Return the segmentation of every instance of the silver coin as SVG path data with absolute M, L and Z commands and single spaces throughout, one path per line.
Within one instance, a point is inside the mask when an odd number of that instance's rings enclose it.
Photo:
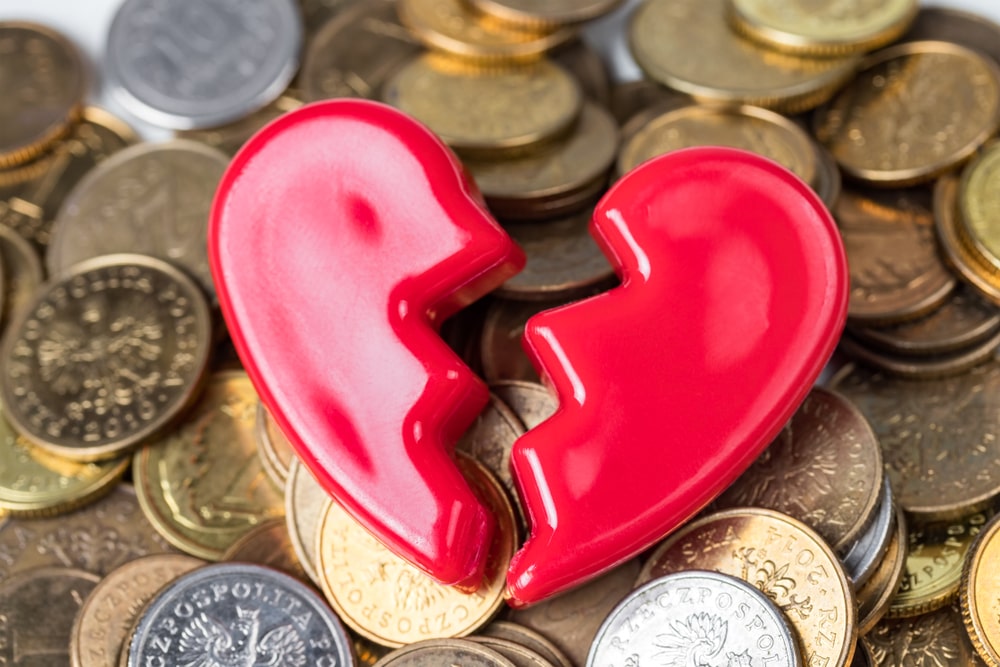
M 587 667 L 666 665 L 697 665 L 701 667 L 749 667 L 754 664 L 772 667 L 802 667 L 802 662 L 794 632 L 782 613 L 762 592 L 746 582 L 720 573 L 691 570 L 664 576 L 636 589 L 611 612 L 597 634 L 586 663 Z
M 350 639 L 334 614 L 316 593 L 292 577 L 262 566 L 242 563 L 222 563 L 201 568 L 179 578 L 162 590 L 145 609 L 129 644 L 127 666 L 132 667 L 151 665 L 178 667 L 197 665 L 306 665 L 320 667 L 348 667 L 354 665 Z
M 139 144 L 122 151 L 103 162 L 79 182 L 67 197 L 54 224 L 45 262 L 50 275 L 57 275 L 77 263 L 96 256 L 122 252 L 150 255 L 177 265 L 196 278 L 208 295 L 214 299 L 214 288 L 207 257 L 207 226 L 214 193 L 230 160 L 219 151 L 188 140 L 175 140 L 159 144 Z
M 301 20 L 294 0 L 127 0 L 116 13 L 109 32 L 106 53 L 106 70 L 113 95 L 134 115 L 153 124 L 176 130 L 198 129 L 220 125 L 241 118 L 275 100 L 287 86 L 296 71 L 302 38 Z
M 873 573 L 884 555 L 895 529 L 896 514 L 890 481 L 886 479 L 883 487 L 881 500 L 874 523 L 848 550 L 843 558 L 845 569 L 856 588 L 865 583 Z

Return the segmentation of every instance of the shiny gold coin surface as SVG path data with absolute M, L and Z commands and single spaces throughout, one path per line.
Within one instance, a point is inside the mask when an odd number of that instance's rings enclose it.
M 512 24 L 528 28 L 549 25 L 555 26 L 592 20 L 610 12 L 622 4 L 622 0 L 472 0 L 472 5 L 484 13 Z
M 945 520 L 959 518 L 991 506 L 1000 494 L 1000 442 L 995 436 L 1000 427 L 1000 362 L 991 361 L 958 376 L 933 380 L 911 380 L 894 377 L 858 364 L 848 364 L 832 378 L 829 386 L 854 402 L 872 425 L 881 444 L 883 457 L 897 502 L 911 517 L 926 520 Z
M 555 47 L 568 41 L 575 36 L 575 31 L 568 27 L 558 27 L 551 29 L 527 30 L 517 29 L 468 8 L 462 0 L 400 0 L 398 4 L 399 19 L 425 46 L 473 61 L 485 63 L 528 61 L 536 59 Z
M 255 423 L 255 430 L 258 453 L 265 471 L 278 488 L 283 488 L 292 462 L 296 457 L 293 447 L 279 428 L 262 403 L 258 405 Z
M 155 531 L 145 518 L 138 504 L 133 488 L 127 484 L 119 484 L 109 494 L 93 503 L 71 513 L 48 518 L 24 519 L 12 518 L 0 522 L 0 582 L 13 574 L 32 568 L 50 566 L 66 566 L 84 569 L 95 574 L 103 575 L 129 561 L 146 555 L 172 552 L 173 548 Z
M 1 353 L 6 368 L 1 388 L 6 417 L 23 436 L 57 456 L 86 461 L 116 458 L 164 429 L 193 400 L 208 362 L 211 331 L 209 308 L 201 290 L 186 274 L 161 260 L 139 255 L 107 255 L 75 265 L 71 271 L 47 283 L 8 331 Z
M 960 591 L 961 595 L 961 608 L 965 626 L 976 650 L 987 664 L 1000 664 L 1000 585 L 996 575 L 1000 567 L 1000 517 L 996 517 L 982 530 L 965 562 Z
M 961 216 L 958 207 L 959 180 L 956 176 L 948 174 L 939 178 L 934 188 L 934 206 L 937 235 L 943 255 L 950 266 L 981 296 L 994 305 L 1000 305 L 1000 274 L 977 253 L 971 249 L 961 230 Z
M 61 458 L 48 453 L 20 437 L 0 414 L 0 510 L 15 516 L 34 517 L 55 515 L 84 505 L 105 493 L 124 475 L 129 463 L 128 457 L 107 460 L 99 463 L 83 463 Z
M 512 409 L 526 429 L 534 428 L 554 414 L 558 407 L 558 400 L 546 387 L 538 383 L 508 380 L 491 383 L 489 387 L 491 392 Z
M 69 663 L 70 640 L 74 621 L 83 601 L 98 584 L 101 577 L 86 571 L 64 567 L 44 567 L 21 572 L 0 584 L 0 615 L 5 641 L 0 644 L 0 664 L 21 665 L 33 667 L 63 667 Z
M 0 28 L 0 80 L 5 91 L 4 102 L 0 106 L 0 168 L 20 164 L 35 157 L 66 131 L 79 112 L 86 89 L 84 67 L 81 57 L 73 45 L 61 35 L 41 25 L 18 22 L 1 22 Z
M 958 597 L 963 566 L 977 535 L 981 532 L 991 515 L 979 512 L 959 520 L 929 524 L 911 525 L 909 533 L 909 542 L 903 579 L 890 607 L 888 618 L 907 618 L 922 615 L 946 606 Z
M 750 104 L 792 113 L 812 108 L 829 98 L 837 88 L 852 76 L 859 62 L 855 56 L 824 59 L 815 59 L 773 52 L 735 34 L 725 22 L 725 0 L 648 0 L 633 13 L 629 36 L 632 52 L 637 62 L 650 78 L 703 101 Z M 710 58 L 694 54 L 711 54 Z
M 36 292 L 43 282 L 44 276 L 41 261 L 31 244 L 10 228 L 0 225 L 0 267 L 2 267 L 4 292 L 0 314 L 0 323 L 4 326 L 9 325 L 33 302 Z
M 788 424 L 755 462 L 714 502 L 718 508 L 741 507 L 766 507 L 795 517 L 818 532 L 834 550 L 843 552 L 855 542 L 873 521 L 881 499 L 884 476 L 881 453 L 876 435 L 862 413 L 847 399 L 829 390 L 814 388 L 807 396 Z
M 383 100 L 423 122 L 457 152 L 471 157 L 496 155 L 537 145 L 566 133 L 577 119 L 583 106 L 583 98 L 578 84 L 564 69 L 547 60 L 523 66 L 484 72 L 457 67 L 437 54 L 426 54 L 413 60 L 397 72 L 386 84 L 382 94 Z
M 730 19 L 737 31 L 765 45 L 781 51 L 820 56 L 869 51 L 893 42 L 905 32 L 915 18 L 918 8 L 918 0 L 851 0 L 834 4 L 808 5 L 792 0 L 728 0 L 727 7 Z
M 859 609 L 858 616 L 859 634 L 864 636 L 888 613 L 891 602 L 904 578 L 908 543 L 908 527 L 902 511 L 897 508 L 896 527 L 888 546 L 871 577 L 862 585 L 855 588 Z
M 218 560 L 234 542 L 260 524 L 283 515 L 283 497 L 266 476 L 257 457 L 253 432 L 258 398 L 246 374 L 234 370 L 211 375 L 202 397 L 175 431 L 138 451 L 133 461 L 133 475 L 140 504 L 149 520 L 168 541 L 189 554 L 208 560 Z
M 833 212 L 844 241 L 850 273 L 849 317 L 854 324 L 886 324 L 910 320 L 932 311 L 943 303 L 958 283 L 939 255 L 935 238 L 931 194 L 925 189 L 867 191 L 851 188 L 842 193 Z
M 945 607 L 937 611 L 912 618 L 900 620 L 884 620 L 864 637 L 871 647 L 876 667 L 925 666 L 975 666 L 973 651 L 964 632 L 960 615 L 950 607 Z
M 759 508 L 742 508 L 715 513 L 687 525 L 670 536 L 654 550 L 635 583 L 639 585 L 664 575 L 688 569 L 710 570 L 738 577 L 756 586 L 782 610 L 797 633 L 804 664 L 846 665 L 850 663 L 857 637 L 857 609 L 853 588 L 836 556 L 819 535 L 797 520 L 777 512 Z
M 109 667 L 115 664 L 129 638 L 129 631 L 143 607 L 164 586 L 180 576 L 206 563 L 193 557 L 177 554 L 162 554 L 143 557 L 122 565 L 103 578 L 83 602 L 72 629 L 70 637 L 70 664 L 74 667 Z
M 319 585 L 320 579 L 316 566 L 317 555 L 315 551 L 322 513 L 330 497 L 315 479 L 306 466 L 297 459 L 291 463 L 285 487 L 285 516 L 289 538 L 293 549 L 300 563 L 310 580 Z
M 396 0 L 365 0 L 351 3 L 320 28 L 306 51 L 299 77 L 303 97 L 307 101 L 346 97 L 351 98 L 378 99 L 383 84 L 397 69 L 419 54 L 422 48 L 411 32 L 400 24 L 396 11 Z
M 24 238 L 39 247 L 46 247 L 50 241 L 52 224 L 67 195 L 92 168 L 113 154 L 138 140 L 132 129 L 120 119 L 99 108 L 87 107 L 83 112 L 80 122 L 74 125 L 65 138 L 59 141 L 50 150 L 27 165 L 0 174 L 0 224 L 13 229 Z
M 534 630 L 551 641 L 576 665 L 585 665 L 592 644 L 605 618 L 631 591 L 640 569 L 638 560 L 633 559 L 594 580 L 551 599 L 543 601 L 530 607 L 507 611 L 506 619 Z
M 817 170 L 816 155 L 809 137 L 800 127 L 776 113 L 755 107 L 746 106 L 733 108 L 698 106 L 689 106 L 668 112 L 652 120 L 628 139 L 620 153 L 617 168 L 618 174 L 625 174 L 649 159 L 679 149 L 696 146 L 725 146 L 747 150 L 776 161 L 810 184 L 815 181 Z
M 423 640 L 465 636 L 487 623 L 503 604 L 506 568 L 517 546 L 517 526 L 513 508 L 500 485 L 486 469 L 464 456 L 457 459 L 464 473 L 497 519 L 497 533 L 487 564 L 485 578 L 478 590 L 471 595 L 438 583 L 427 575 L 388 550 L 359 524 L 336 502 L 328 502 L 317 539 L 318 560 L 317 565 L 324 594 L 342 620 L 357 633 L 382 645 L 396 647 Z
M 284 519 L 275 519 L 253 529 L 231 545 L 223 555 L 221 560 L 253 563 L 266 566 L 283 572 L 301 581 L 307 581 L 308 577 L 299 560 L 292 545 Z
M 913 42 L 890 47 L 870 57 L 856 78 L 814 116 L 815 134 L 831 151 L 846 174 L 856 179 L 879 185 L 906 185 L 927 181 L 964 161 L 995 132 L 1000 122 L 1000 67 L 977 53 L 963 47 L 943 42 Z
M 441 665 L 447 665 L 459 667 L 516 667 L 514 663 L 488 647 L 472 641 L 457 639 L 432 639 L 417 642 L 388 654 L 376 663 L 376 667 L 429 667 Z
M 179 131 L 174 134 L 179 138 L 192 140 L 219 150 L 231 157 L 257 132 L 270 122 L 285 114 L 302 106 L 302 102 L 294 97 L 285 94 L 261 109 L 238 121 L 222 126 L 197 130 L 189 130 Z
M 578 122 L 568 136 L 531 154 L 514 158 L 491 160 L 466 160 L 462 163 L 469 169 L 492 211 L 500 218 L 515 217 L 518 207 L 530 207 L 531 201 L 556 197 L 579 190 L 607 173 L 614 161 L 618 148 L 618 129 L 611 115 L 596 105 L 588 102 L 584 106 Z
M 960 229 L 962 236 L 968 240 L 975 252 L 996 271 L 1000 271 L 1000 143 L 995 143 L 978 156 L 964 169 L 959 188 Z

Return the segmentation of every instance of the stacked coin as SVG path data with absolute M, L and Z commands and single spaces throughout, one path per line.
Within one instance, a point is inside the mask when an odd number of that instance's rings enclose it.
M 83 103 L 80 57 L 66 40 L 39 25 L 0 24 L 0 45 L 17 56 L 0 62 L 16 101 L 0 110 L 0 251 L 4 373 L 0 452 L 0 659 L 12 664 L 45 655 L 75 664 L 319 664 L 646 665 L 889 665 L 999 663 L 992 580 L 1000 474 L 994 386 L 1000 377 L 999 252 L 991 226 L 998 150 L 989 144 L 1000 121 L 999 28 L 979 17 L 938 8 L 916 11 L 913 1 L 848 2 L 812 13 L 787 0 L 648 0 L 637 7 L 629 34 L 634 55 L 651 79 L 611 87 L 599 56 L 575 36 L 582 25 L 615 9 L 619 0 L 301 0 L 301 14 L 289 0 L 126 0 L 111 27 L 101 72 L 130 114 L 178 132 L 171 142 L 141 145 L 125 123 Z M 527 270 L 445 324 L 445 338 L 490 384 L 491 402 L 457 445 L 460 467 L 497 516 L 500 529 L 482 588 L 472 596 L 440 585 L 389 553 L 330 500 L 264 409 L 219 328 L 203 233 L 213 192 L 230 156 L 262 125 L 306 101 L 347 96 L 382 100 L 415 114 L 459 154 L 493 212 L 529 255 Z M 831 374 L 830 390 L 816 387 L 765 453 L 710 509 L 647 553 L 558 598 L 513 611 L 502 602 L 503 572 L 529 529 L 507 463 L 515 440 L 558 408 L 520 346 L 520 333 L 531 314 L 614 287 L 615 275 L 587 232 L 592 207 L 613 179 L 662 152 L 703 144 L 733 145 L 777 160 L 811 185 L 836 216 L 851 260 L 850 322 L 840 350 L 854 361 Z M 913 21 L 906 43 L 861 56 L 898 38 Z M 818 106 L 811 118 L 782 116 Z

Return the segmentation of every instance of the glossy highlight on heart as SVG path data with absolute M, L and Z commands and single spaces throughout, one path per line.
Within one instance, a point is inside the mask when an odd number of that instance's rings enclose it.
M 524 341 L 527 352 L 560 401 L 558 412 L 515 442 L 510 464 L 531 523 L 531 535 L 508 570 L 508 601 L 515 606 L 528 605 L 582 583 L 643 551 L 694 515 L 732 482 L 763 450 L 795 412 L 831 355 L 846 320 L 848 281 L 845 254 L 832 218 L 808 186 L 777 164 L 750 153 L 724 148 L 697 148 L 672 153 L 645 163 L 618 182 L 598 205 L 590 229 L 622 280 L 622 285 L 606 293 L 534 316 L 527 324 Z
M 443 319 L 501 284 L 524 265 L 523 253 L 489 215 L 454 155 L 425 126 L 386 106 L 368 101 L 340 100 L 313 104 L 281 117 L 255 136 L 236 157 L 223 178 L 214 203 L 209 233 L 211 266 L 225 320 L 239 354 L 265 405 L 316 478 L 345 508 L 387 546 L 442 582 L 473 589 L 481 582 L 495 521 L 470 488 L 450 456 L 455 442 L 487 403 L 487 389 L 437 334 Z

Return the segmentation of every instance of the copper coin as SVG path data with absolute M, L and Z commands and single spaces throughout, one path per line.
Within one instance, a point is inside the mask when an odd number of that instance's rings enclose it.
M 559 407 L 557 399 L 547 388 L 540 384 L 531 382 L 512 380 L 501 380 L 490 384 L 490 391 L 511 408 L 527 429 L 534 428 L 554 414 Z
M 851 189 L 842 192 L 834 212 L 847 252 L 851 286 L 848 315 L 853 324 L 887 324 L 914 319 L 939 307 L 958 284 L 938 254 L 934 231 L 933 205 L 930 192 L 923 189 L 888 191 L 866 191 Z
M 961 517 L 991 505 L 1000 493 L 1000 441 L 995 436 L 1000 426 L 1000 362 L 990 361 L 956 377 L 920 381 L 898 378 L 853 363 L 845 367 L 831 380 L 830 386 L 854 402 L 872 425 L 879 439 L 890 480 L 898 502 L 909 515 L 927 520 Z
M 715 501 L 717 508 L 748 506 L 765 507 L 791 515 L 813 528 L 838 552 L 845 552 L 873 522 L 880 504 L 884 477 L 881 453 L 875 433 L 862 413 L 844 397 L 825 389 L 814 388 L 776 439 L 739 479 Z

